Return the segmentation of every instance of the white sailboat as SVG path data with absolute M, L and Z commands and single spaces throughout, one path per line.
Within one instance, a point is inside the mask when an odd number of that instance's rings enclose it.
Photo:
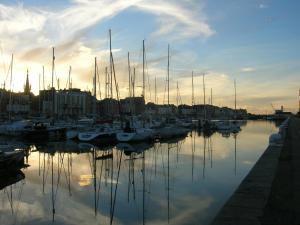
M 126 127 L 122 132 L 118 132 L 116 135 L 117 140 L 120 142 L 133 142 L 146 141 L 150 140 L 154 138 L 154 132 L 153 130 L 149 128 L 139 127 L 135 127 L 134 124 L 134 119 L 131 115 L 131 123 L 127 121 Z M 144 72 L 145 62 L 145 44 L 143 39 L 143 92 L 142 96 L 145 97 L 145 76 Z M 129 87 L 131 86 L 130 83 L 131 78 L 130 77 L 130 66 L 129 53 L 128 55 L 128 59 L 129 79 Z M 130 96 L 128 97 L 131 97 L 131 93 Z M 131 88 L 128 89 L 131 90 Z
M 176 120 L 175 120 L 173 124 L 171 120 L 168 115 L 168 117 L 165 126 L 161 127 L 155 130 L 160 139 L 165 139 L 174 137 L 187 135 L 188 131 L 188 129 L 181 127 L 177 125 Z M 170 47 L 168 44 L 168 53 L 167 80 L 168 101 L 168 107 L 170 110 L 169 91 L 169 77 L 170 59 Z

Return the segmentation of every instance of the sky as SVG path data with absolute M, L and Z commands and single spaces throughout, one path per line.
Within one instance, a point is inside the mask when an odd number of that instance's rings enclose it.
M 157 86 L 157 99 L 159 104 L 166 103 L 167 50 L 170 44 L 170 103 L 192 104 L 192 70 L 194 74 L 195 103 L 203 104 L 203 74 L 205 74 L 205 84 L 206 102 L 210 102 L 212 92 L 213 105 L 234 107 L 234 80 L 236 80 L 237 94 L 237 107 L 244 108 L 253 113 L 269 113 L 283 105 L 286 110 L 298 111 L 298 94 L 300 86 L 300 30 L 298 22 L 300 18 L 300 2 L 295 0 L 230 0 L 168 0 L 164 1 L 154 0 L 22 0 L 0 0 L 0 82 L 2 88 L 4 81 L 7 89 L 11 88 L 16 91 L 22 91 L 26 78 L 27 68 L 33 93 L 38 94 L 39 88 L 48 88 L 51 84 L 52 46 L 55 47 L 55 87 L 66 88 L 70 65 L 72 86 L 85 90 L 93 90 L 94 57 L 97 61 L 100 80 L 100 90 L 97 91 L 98 99 L 105 97 L 105 67 L 109 66 L 109 28 L 112 33 L 112 46 L 117 80 L 121 97 L 128 97 L 128 67 L 127 56 L 129 51 L 131 69 L 136 68 L 135 96 L 142 95 L 142 41 L 145 40 L 146 69 L 146 101 L 155 101 L 155 78 Z M 14 55 L 11 86 L 9 68 L 11 63 L 12 54 Z M 43 65 L 45 69 L 43 79 Z

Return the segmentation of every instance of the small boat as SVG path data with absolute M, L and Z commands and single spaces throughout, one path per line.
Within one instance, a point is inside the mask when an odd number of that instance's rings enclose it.
M 20 168 L 24 166 L 24 158 L 25 154 L 23 150 L 18 150 L 16 151 L 12 151 L 4 152 L 0 151 L 0 174 L 5 173 L 9 171 L 15 170 Z
M 140 142 L 138 143 L 118 143 L 116 146 L 117 149 L 122 151 L 126 154 L 133 152 L 140 153 L 146 150 L 151 148 L 153 145 L 154 144 L 144 142 Z
M 25 174 L 20 170 L 16 170 L 11 172 L 0 174 L 0 190 L 1 190 L 13 184 L 17 183 L 22 180 L 25 179 Z
M 0 143 L 0 151 L 3 152 L 14 151 L 14 149 L 15 149 L 13 145 L 6 143 Z
M 160 139 L 164 139 L 171 138 L 175 137 L 186 136 L 189 131 L 189 129 L 178 126 L 174 124 L 168 124 L 165 126 L 157 129 L 157 133 Z
M 145 141 L 149 141 L 153 139 L 154 137 L 154 132 L 152 129 L 146 128 L 137 128 L 133 129 L 124 129 L 124 131 L 120 132 L 119 131 L 116 135 L 117 140 L 120 142 L 134 142 Z
M 241 130 L 238 124 L 234 123 L 230 121 L 218 121 L 214 124 L 216 124 L 216 129 L 219 131 L 225 131 L 235 133 L 240 131 Z
M 117 141 L 116 136 L 116 130 L 107 126 L 102 126 L 98 128 L 96 128 L 93 130 L 85 132 L 82 132 L 78 133 L 78 139 L 83 142 L 91 142 L 99 144 L 109 144 L 113 143 Z
M 36 122 L 33 126 L 29 126 L 27 127 L 22 131 L 21 136 L 25 139 L 61 139 L 65 138 L 66 132 L 66 128 L 63 127 L 53 126 L 46 123 Z
M 1 134 L 9 136 L 20 136 L 23 131 L 29 126 L 32 126 L 32 122 L 29 120 L 18 120 L 20 121 L 16 121 L 6 124 L 2 125 L 0 131 Z

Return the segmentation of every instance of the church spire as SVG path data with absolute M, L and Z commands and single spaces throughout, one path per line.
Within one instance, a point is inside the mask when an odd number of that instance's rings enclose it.
M 29 95 L 31 91 L 31 84 L 30 86 L 29 81 L 28 68 L 27 70 L 26 83 L 25 82 L 24 89 L 24 94 Z

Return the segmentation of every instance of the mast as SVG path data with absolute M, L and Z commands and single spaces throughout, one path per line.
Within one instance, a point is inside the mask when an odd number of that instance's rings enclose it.
M 118 105 L 119 113 L 120 115 L 121 125 L 122 127 L 122 119 L 123 121 L 122 114 L 120 101 L 119 94 L 119 89 L 118 84 L 116 78 L 114 63 L 114 61 L 111 49 L 111 30 L 109 30 L 110 42 L 110 55 L 111 61 L 110 59 L 111 65 L 111 71 L 114 78 L 114 81 L 116 90 L 116 94 Z M 111 99 L 112 97 L 112 82 L 111 84 Z M 111 83 L 112 81 L 112 75 L 111 77 Z
M 206 103 L 205 88 L 205 73 L 203 73 L 203 86 L 204 100 L 204 113 L 205 121 L 207 116 L 206 113 Z
M 128 51 L 128 77 L 129 91 L 129 97 L 131 97 L 131 75 L 130 60 L 130 54 Z
M 178 80 L 177 82 L 177 95 L 176 102 L 178 108 L 179 100 L 179 93 Z
M 94 95 L 93 104 L 93 113 L 95 117 L 96 112 L 96 108 L 97 92 L 97 88 L 96 90 L 97 84 L 96 85 L 97 79 L 97 57 L 95 57 L 94 60 L 94 71 L 93 86 L 93 97 Z
M 157 104 L 157 88 L 156 79 L 156 75 L 155 77 L 155 104 Z
M 135 66 L 134 69 L 132 81 L 132 94 L 134 98 L 135 96 Z
M 45 83 L 44 70 L 44 66 L 42 67 L 43 75 L 43 90 L 45 90 Z
M 54 83 L 54 73 L 55 59 L 54 46 L 52 49 L 53 53 L 52 58 L 52 88 L 51 86 L 52 92 L 52 117 L 54 120 L 55 108 L 55 98 Z
M 235 109 L 235 118 L 233 119 L 236 119 L 236 79 L 234 79 L 234 85 L 235 97 L 235 101 L 234 105 Z
M 13 55 L 12 53 L 11 64 L 11 72 L 10 76 L 11 74 L 10 79 L 10 89 L 9 104 L 10 107 L 9 108 L 9 120 L 11 120 L 11 115 L 12 105 L 11 107 L 12 103 L 12 85 L 13 69 Z
M 39 90 L 39 115 L 41 112 L 41 103 L 40 90 L 40 86 L 41 74 L 39 74 L 39 86 L 38 84 Z
M 69 66 L 69 73 L 68 82 L 69 80 L 68 86 L 69 91 L 71 88 L 71 74 L 72 68 L 73 67 Z
M 212 87 L 211 89 L 211 95 L 210 100 L 210 104 L 213 105 L 213 101 L 212 92 Z
M 96 91 L 97 85 L 96 86 L 97 82 L 96 84 L 97 80 L 97 57 L 95 57 L 95 64 L 94 73 L 94 77 L 93 82 L 94 80 L 93 86 L 94 84 L 94 90 L 93 88 L 94 93 L 93 94 L 96 99 L 97 97 L 97 89 Z
M 168 97 L 168 108 L 170 106 L 169 99 L 169 71 L 170 63 L 169 56 L 170 58 L 169 53 L 170 47 L 168 43 L 168 58 L 167 73 L 167 83 L 168 81 L 167 85 Z
M 102 99 L 101 88 L 100 78 L 98 64 L 96 64 L 96 70 L 97 74 L 96 72 L 97 78 L 98 89 L 99 95 L 99 99 L 101 100 Z
M 143 85 L 142 89 L 143 87 L 142 94 L 142 95 L 144 98 L 145 100 L 145 45 L 144 41 L 146 40 L 143 40 Z
M 105 98 L 108 98 L 108 71 L 106 66 L 105 69 Z
M 111 29 L 109 29 L 109 41 L 110 45 L 109 43 L 110 47 L 110 97 L 113 98 L 113 91 L 112 86 L 113 82 L 112 78 L 113 80 L 112 76 L 113 78 L 113 62 L 112 51 L 111 36 Z
M 193 70 L 192 73 L 192 106 L 194 106 L 194 79 Z

